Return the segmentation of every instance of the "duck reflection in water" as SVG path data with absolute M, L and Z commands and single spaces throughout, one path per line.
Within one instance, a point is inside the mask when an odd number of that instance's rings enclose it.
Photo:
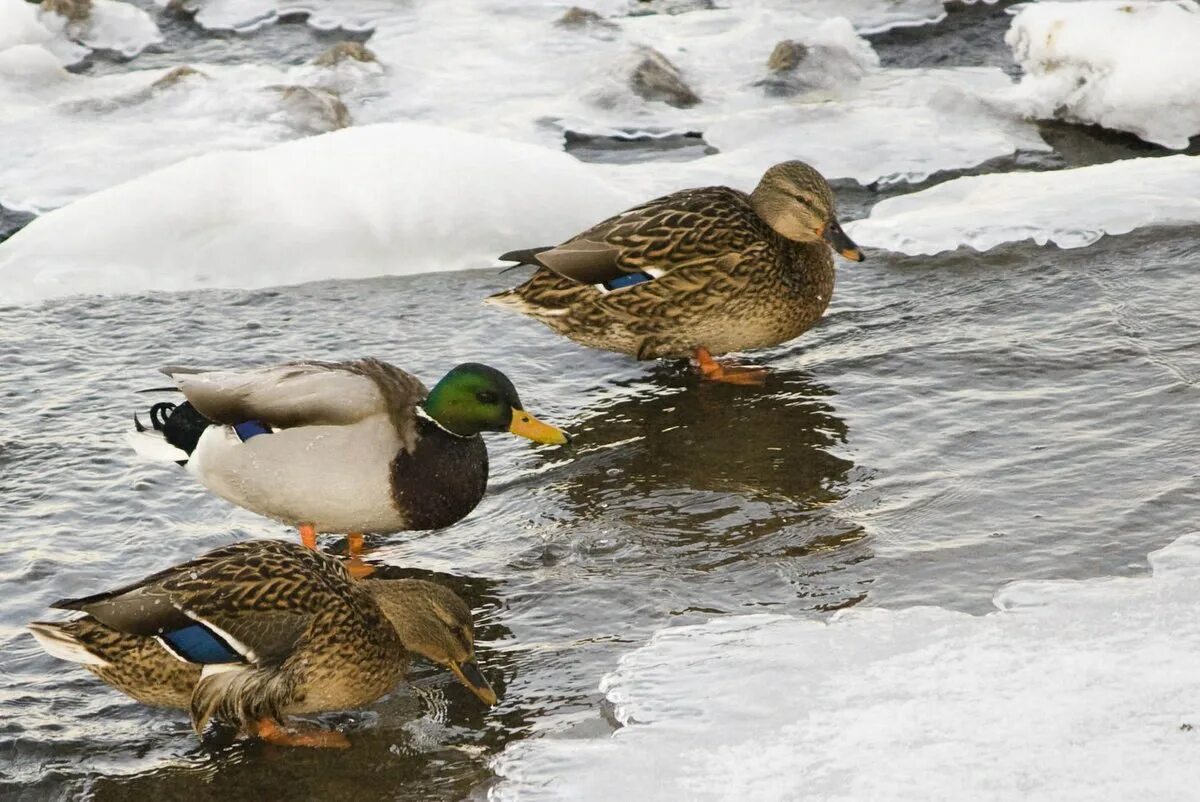
M 767 392 L 716 383 L 699 383 L 681 367 L 659 366 L 645 379 L 632 380 L 616 401 L 594 409 L 576 426 L 578 459 L 563 467 L 556 484 L 562 491 L 573 526 L 589 521 L 627 533 L 622 537 L 643 539 L 691 557 L 689 563 L 694 569 L 753 556 L 788 557 L 839 548 L 860 541 L 864 534 L 855 522 L 842 519 L 834 507 L 855 483 L 854 464 L 843 456 L 848 429 L 833 407 L 834 391 L 805 371 L 778 369 Z

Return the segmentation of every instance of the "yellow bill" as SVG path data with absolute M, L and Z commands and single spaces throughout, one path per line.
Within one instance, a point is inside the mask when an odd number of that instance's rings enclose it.
M 569 442 L 570 438 L 563 432 L 557 428 L 540 421 L 528 412 L 517 408 L 512 408 L 512 419 L 509 430 L 510 433 L 544 444 L 564 444 Z

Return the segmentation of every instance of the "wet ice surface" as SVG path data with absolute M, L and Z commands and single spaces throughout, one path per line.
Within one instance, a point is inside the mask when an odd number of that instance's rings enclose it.
M 176 62 L 154 46 L 129 63 L 95 52 L 72 77 L 27 52 L 8 62 L 44 84 L 1 83 L 30 151 L 0 171 L 0 238 L 22 223 L 31 199 L 83 197 L 0 246 L 4 286 L 41 287 L 0 312 L 0 596 L 0 796 L 249 800 L 268 797 L 431 799 L 579 792 L 618 778 L 632 797 L 676 792 L 678 783 L 737 777 L 753 798 L 786 797 L 795 787 L 919 799 L 992 777 L 996 799 L 1099 790 L 1070 782 L 1107 778 L 1115 796 L 1190 794 L 1190 677 L 1195 675 L 1191 541 L 1157 557 L 1152 580 L 1145 557 L 1188 533 L 1196 504 L 1197 225 L 1159 226 L 1163 209 L 1130 205 L 1102 227 L 1111 234 L 1073 251 L 1016 240 L 914 258 L 870 247 L 866 263 L 843 268 L 828 317 L 797 342 L 747 357 L 774 369 L 766 389 L 700 385 L 677 365 L 648 366 L 571 345 L 533 323 L 478 302 L 523 275 L 476 269 L 503 246 L 555 240 L 580 219 L 656 192 L 713 180 L 749 188 L 770 158 L 805 156 L 835 174 L 843 221 L 928 210 L 920 237 L 959 239 L 1043 213 L 1035 190 L 1016 208 L 993 202 L 955 219 L 958 173 L 1049 169 L 1157 154 L 1136 141 L 1059 124 L 1035 126 L 984 100 L 1006 89 L 1003 8 L 951 6 L 944 24 L 871 34 L 895 15 L 941 16 L 937 3 L 854 3 L 848 25 L 787 22 L 763 40 L 765 0 L 711 16 L 626 17 L 634 3 L 601 6 L 619 32 L 558 30 L 562 8 L 468 2 L 449 18 L 440 4 L 397 4 L 368 44 L 380 52 L 383 73 L 305 68 L 324 42 L 310 25 L 271 24 L 209 44 L 201 24 L 156 16 L 167 41 L 212 56 L 206 83 L 177 82 L 170 102 L 141 92 Z M 528 407 L 576 435 L 574 452 L 491 436 L 491 491 L 474 514 L 450 530 L 373 540 L 376 558 L 454 586 L 477 610 L 481 661 L 503 700 L 490 712 L 440 671 L 417 670 L 414 684 L 363 711 L 324 718 L 347 729 L 355 748 L 337 755 L 242 744 L 216 753 L 197 746 L 183 715 L 144 708 L 39 650 L 21 627 L 59 597 L 98 591 L 233 540 L 295 535 L 206 494 L 175 466 L 145 463 L 125 449 L 123 433 L 165 361 L 215 365 L 368 354 L 390 359 L 432 382 L 457 361 L 487 361 L 512 375 Z M 472 172 L 438 184 L 435 170 L 411 172 L 433 149 L 384 127 L 178 165 L 101 194 L 103 186 L 199 152 L 234 135 L 248 151 L 311 133 L 261 102 L 263 86 L 297 77 L 339 90 L 354 123 L 407 118 L 481 133 L 481 140 L 435 130 Z M 632 102 L 602 109 L 561 88 L 574 79 L 610 87 L 614 61 L 571 73 L 568 50 L 587 35 L 591 54 L 624 52 L 646 38 L 671 51 L 674 19 L 703 48 L 743 43 L 723 66 L 697 61 L 684 72 L 712 110 Z M 755 84 L 777 39 L 795 33 L 861 56 L 865 34 L 880 62 L 851 58 L 833 85 L 781 99 Z M 1116 200 L 1069 201 L 1078 219 L 1045 214 L 1039 230 L 1086 231 Z M 1140 192 L 1165 192 L 1193 168 L 1125 165 Z M 44 299 L 57 274 L 119 296 Z M 176 124 L 199 108 L 195 131 L 124 141 L 138 126 Z M 1010 178 L 1070 196 L 1072 174 Z M 341 279 L 280 288 L 213 290 L 212 283 L 285 284 L 317 277 Z M 106 174 L 71 139 L 92 129 Z M 812 691 L 754 681 L 768 665 Z M 277 13 L 286 4 L 228 2 L 204 7 Z M 995 594 L 1014 580 L 1050 580 L 1001 592 L 1009 611 L 991 614 Z M 97 106 L 72 120 L 66 87 Z M 608 144 L 642 128 L 637 146 L 615 154 Z M 39 135 L 62 159 L 29 159 Z M 370 15 L 376 5 L 354 2 L 320 7 Z M 1049 768 L 1017 741 L 1063 757 Z M 1008 709 L 1039 725 L 1014 735 Z M 778 128 L 780 138 L 756 136 L 756 118 Z M 593 164 L 556 154 L 564 140 Z M 500 89 L 493 117 L 477 106 Z M 455 88 L 450 70 L 479 78 Z M 1092 746 L 1105 756 L 1083 773 Z
M 962 177 L 919 191 L 877 202 L 867 219 L 846 225 L 858 244 L 911 254 L 929 254 L 965 246 L 985 251 L 999 244 L 1024 239 L 1071 248 L 1087 246 L 1106 234 L 1123 234 L 1141 226 L 1200 224 L 1200 158 L 1189 156 L 1142 158 L 1051 172 L 1012 173 Z
M 607 740 L 537 739 L 516 744 L 496 765 L 512 782 L 502 784 L 493 799 L 814 799 L 837 800 L 1021 799 L 1176 798 L 1200 781 L 1193 755 L 1200 704 L 1195 698 L 1194 677 L 1200 666 L 1200 632 L 1194 617 L 1200 598 L 1200 535 L 1189 535 L 1150 555 L 1153 577 L 1018 583 L 1002 588 L 995 601 L 1002 611 L 979 617 L 935 607 L 913 607 L 898 611 L 860 608 L 820 620 L 765 614 L 726 617 L 704 624 L 660 630 L 647 645 L 624 656 L 602 684 L 624 727 Z M 528 768 L 553 763 L 555 780 L 549 785 Z

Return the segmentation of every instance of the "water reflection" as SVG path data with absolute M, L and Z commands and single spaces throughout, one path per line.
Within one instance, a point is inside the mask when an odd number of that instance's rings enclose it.
M 763 555 L 784 556 L 804 553 L 802 530 L 813 528 L 814 548 L 827 546 L 829 536 L 842 542 L 862 536 L 851 524 L 816 536 L 832 520 L 824 511 L 846 495 L 854 463 L 834 451 L 846 443 L 847 427 L 830 403 L 835 392 L 804 370 L 774 370 L 766 389 L 700 382 L 685 369 L 663 366 L 652 370 L 649 381 L 628 382 L 611 401 L 597 406 L 573 428 L 579 457 L 555 477 L 570 515 L 582 521 L 619 517 L 626 524 L 683 549 L 697 543 L 719 561 L 719 549 L 751 550 L 755 541 L 787 531 L 794 533 L 775 545 L 758 545 Z

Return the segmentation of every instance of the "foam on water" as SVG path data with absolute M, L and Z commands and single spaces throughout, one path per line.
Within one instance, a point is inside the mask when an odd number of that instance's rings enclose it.
M 1009 98 L 1015 107 L 1030 116 L 1044 119 L 1059 118 L 1131 132 L 1145 140 L 1176 149 L 1187 147 L 1189 138 L 1200 134 L 1200 5 L 1193 0 L 1150 2 L 1119 0 L 1090 0 L 1066 3 L 1042 2 L 1022 6 L 1006 38 L 1025 74 Z
M 1180 155 L 1162 158 L 1143 158 L 1051 172 L 992 174 L 958 178 L 915 193 L 882 200 L 872 208 L 869 217 L 845 226 L 859 244 L 912 254 L 933 254 L 965 246 L 984 251 L 1006 242 L 1031 239 L 1042 245 L 1050 241 L 1062 248 L 1084 247 L 1106 234 L 1124 234 L 1142 226 L 1200 224 L 1200 157 Z
M 978 617 L 934 607 L 849 610 L 824 621 L 769 615 L 720 618 L 705 624 L 660 630 L 647 645 L 624 656 L 601 685 L 624 728 L 602 739 L 541 738 L 513 743 L 493 764 L 505 779 L 489 796 L 496 800 L 572 799 L 837 800 L 1188 799 L 1200 781 L 1200 767 L 1193 758 L 1200 731 L 1200 700 L 1194 691 L 1200 656 L 1200 535 L 1189 535 L 1150 555 L 1152 577 L 1015 583 L 996 595 L 997 612 Z
M 23 303 L 73 293 L 116 293 L 208 287 L 264 287 L 323 279 L 484 267 L 506 249 L 562 239 L 587 224 L 622 209 L 633 200 L 600 180 L 591 169 L 568 155 L 524 144 L 416 124 L 399 123 L 351 128 L 254 152 L 224 152 L 194 158 L 95 194 L 43 216 L 0 245 L 0 303 Z

